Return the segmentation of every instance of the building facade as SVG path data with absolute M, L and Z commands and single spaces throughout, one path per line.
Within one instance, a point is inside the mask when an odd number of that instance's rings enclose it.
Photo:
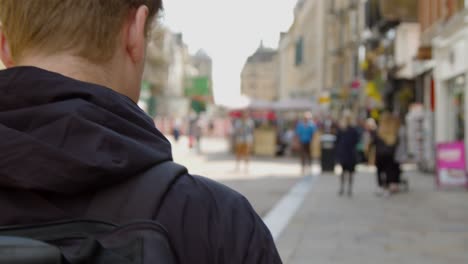
M 209 78 L 211 81 L 212 77 L 212 71 L 213 65 L 211 57 L 203 50 L 199 50 L 196 54 L 192 56 L 191 60 L 191 64 L 197 69 L 197 74 L 200 76 L 205 76 Z
M 362 53 L 363 43 L 362 37 L 365 27 L 365 1 L 359 0 L 332 0 L 326 2 L 326 34 L 325 43 L 326 47 L 325 70 L 325 87 L 326 94 L 332 98 L 332 109 L 339 113 L 344 108 L 352 109 L 357 108 L 360 104 L 359 96 L 362 89 L 362 85 L 360 65 L 363 59 Z
M 289 30 L 281 35 L 278 51 L 278 91 L 279 99 L 288 99 L 303 98 L 316 102 L 320 96 L 321 92 L 324 87 L 324 81 L 325 41 L 325 6 L 326 0 L 299 0 L 296 5 L 294 12 L 294 20 Z
M 191 56 L 190 67 L 191 69 L 188 73 L 185 79 L 185 94 L 191 101 L 191 109 L 197 113 L 205 112 L 214 102 L 213 95 L 213 90 L 212 69 L 213 65 L 211 57 L 203 50 L 199 50 L 195 55 Z
M 423 170 L 432 171 L 436 170 L 436 144 L 447 142 L 464 142 L 466 150 L 466 118 L 467 91 L 468 63 L 465 59 L 468 55 L 468 23 L 467 0 L 424 0 L 416 1 L 404 0 L 398 1 L 368 0 L 366 4 L 366 23 L 371 31 L 366 41 L 367 54 L 365 75 L 368 82 L 373 84 L 374 90 L 382 99 L 384 108 L 400 114 L 406 122 L 408 143 L 408 152 Z
M 434 72 L 435 100 L 435 135 L 436 143 L 453 142 L 464 142 L 466 151 L 468 151 L 468 144 L 466 140 L 468 133 L 466 129 L 468 124 L 466 118 L 468 101 L 467 97 L 468 87 L 468 62 L 466 59 L 468 55 L 468 3 L 464 1 L 446 0 L 442 1 L 441 17 L 442 23 L 435 22 L 430 20 L 427 26 L 428 30 L 432 27 L 440 27 L 432 41 L 433 60 L 435 61 Z M 468 164 L 468 158 L 465 162 Z
M 274 101 L 278 99 L 278 82 L 277 75 L 278 71 L 277 69 L 278 65 L 277 60 L 277 51 L 273 49 L 264 47 L 262 42 L 259 47 L 255 52 L 255 53 L 248 58 L 241 72 L 241 93 L 244 95 L 256 100 Z
M 424 133 L 421 134 L 422 142 L 422 146 L 418 148 L 416 145 L 410 146 L 408 152 L 419 162 L 419 166 L 422 170 L 434 172 L 436 168 L 436 152 L 435 147 L 436 143 L 435 136 L 436 125 L 435 118 L 435 83 L 434 74 L 435 62 L 432 41 L 443 29 L 446 19 L 449 15 L 449 11 L 447 8 L 447 1 L 443 0 L 420 0 L 418 3 L 418 20 L 420 28 L 420 44 L 414 63 L 414 73 L 416 77 L 416 89 L 415 100 L 419 107 L 415 113 L 410 113 L 413 117 L 410 121 L 419 119 L 419 122 L 423 128 Z
M 366 52 L 364 62 L 361 66 L 366 83 L 363 91 L 366 97 L 366 106 L 371 113 L 373 117 L 378 118 L 378 113 L 383 110 L 387 110 L 394 113 L 398 113 L 402 119 L 408 111 L 411 104 L 414 100 L 415 90 L 415 80 L 413 72 L 413 59 L 416 55 L 419 45 L 418 6 L 418 2 L 410 0 L 389 1 L 379 0 L 369 0 L 365 2 L 365 10 L 366 14 L 365 19 L 366 30 L 364 35 Z
M 278 91 L 278 99 L 290 99 L 293 95 L 293 88 L 296 84 L 296 73 L 294 64 L 295 54 L 295 47 L 294 36 L 289 32 L 282 32 L 280 35 L 280 39 L 278 47 L 277 63 L 278 63 L 277 69 L 278 71 L 277 75 Z
M 143 75 L 140 99 L 138 103 L 140 107 L 152 117 L 156 116 L 156 97 L 162 94 L 165 86 L 167 85 L 168 67 L 169 60 L 164 51 L 165 44 L 164 40 L 167 33 L 167 29 L 162 27 L 155 27 L 152 31 L 148 42 L 148 46 L 146 56 L 145 67 Z
M 161 27 L 155 27 L 151 35 L 147 51 L 147 56 L 143 78 L 142 93 L 139 105 L 152 116 L 179 117 L 187 115 L 190 108 L 190 102 L 185 96 L 184 88 L 188 65 L 190 65 L 190 57 L 187 46 L 184 44 L 182 35 L 171 32 L 169 29 Z

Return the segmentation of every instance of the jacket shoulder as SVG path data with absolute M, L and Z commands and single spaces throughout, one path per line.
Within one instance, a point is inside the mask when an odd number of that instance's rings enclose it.
M 244 196 L 222 184 L 204 177 L 187 174 L 180 177 L 167 194 L 157 220 L 168 230 L 169 236 L 177 254 L 182 263 L 280 263 L 278 254 L 269 230 Z
M 232 206 L 235 207 L 244 204 L 250 204 L 245 197 L 236 191 L 220 183 L 208 178 L 202 176 L 186 174 L 179 177 L 168 192 L 163 205 L 174 203 L 186 202 L 193 206 L 201 206 L 200 210 L 209 210 L 216 209 L 219 207 L 227 208 Z

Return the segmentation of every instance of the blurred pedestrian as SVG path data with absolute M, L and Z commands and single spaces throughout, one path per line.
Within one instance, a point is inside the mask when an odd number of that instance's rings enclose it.
M 377 126 L 376 121 L 372 118 L 368 118 L 365 122 L 365 129 L 362 138 L 364 146 L 365 155 L 367 160 L 367 164 L 372 166 L 376 165 L 375 160 L 375 146 L 372 144 L 377 132 Z
M 179 141 L 181 132 L 181 122 L 179 118 L 176 118 L 175 122 L 174 120 L 173 132 L 173 136 L 176 143 Z
M 236 165 L 236 171 L 240 171 L 241 162 L 244 161 L 245 165 L 244 169 L 247 173 L 249 168 L 250 155 L 252 150 L 254 127 L 254 123 L 247 112 L 244 112 L 242 118 L 237 120 L 234 127 L 235 141 Z
M 401 164 L 407 162 L 409 159 L 409 155 L 407 150 L 408 148 L 408 144 L 406 134 L 406 128 L 405 124 L 402 123 L 399 129 L 398 130 L 398 142 L 395 155 L 395 159 L 397 163 Z
M 353 126 L 352 117 L 351 113 L 345 113 L 343 118 L 342 123 L 338 130 L 336 147 L 337 153 L 337 159 L 342 168 L 342 173 L 340 179 L 340 183 L 339 194 L 340 196 L 344 195 L 346 182 L 348 183 L 347 192 L 348 196 L 352 196 L 353 177 L 355 171 L 355 167 L 358 161 L 358 157 L 357 146 L 359 142 L 359 133 L 356 127 Z
M 305 112 L 303 118 L 303 120 L 299 121 L 296 127 L 296 136 L 299 141 L 300 145 L 300 152 L 302 171 L 303 175 L 310 171 L 312 163 L 311 147 L 311 143 L 314 135 L 317 129 L 316 125 L 312 120 L 313 115 L 309 112 Z
M 365 152 L 365 143 L 366 125 L 365 120 L 359 120 L 356 126 L 359 136 L 359 141 L 357 147 L 357 164 L 366 163 L 367 161 L 366 155 Z
M 196 141 L 197 124 L 199 119 L 198 115 L 195 113 L 191 113 L 188 118 L 189 119 L 188 132 L 187 131 L 188 137 L 188 145 L 189 149 L 193 149 L 195 147 Z
M 197 153 L 201 154 L 201 142 L 203 135 L 203 128 L 202 123 L 200 119 L 198 119 L 195 123 L 194 128 L 194 132 L 195 144 Z
M 331 134 L 336 135 L 339 128 L 338 124 L 335 121 L 331 115 L 327 115 L 326 117 L 322 122 L 321 128 L 324 134 Z
M 294 137 L 295 136 L 294 127 L 290 125 L 284 133 L 282 139 L 285 145 L 285 155 L 288 156 L 292 155 L 293 151 Z
M 398 118 L 387 112 L 386 112 L 381 115 L 378 128 L 373 140 L 374 147 L 375 145 L 377 173 L 377 180 L 380 190 L 376 193 L 379 195 L 388 195 L 397 192 L 400 174 L 400 167 L 395 158 L 396 150 L 398 142 L 399 121 Z
M 215 125 L 213 120 L 211 119 L 210 118 L 208 125 L 209 134 L 210 136 L 214 136 L 215 134 Z
M 395 162 L 397 163 L 398 169 L 397 181 L 399 187 L 401 187 L 405 190 L 408 190 L 409 186 L 409 183 L 407 178 L 403 177 L 402 172 L 403 174 L 402 165 L 403 164 L 409 161 L 408 146 L 406 130 L 406 127 L 404 123 L 401 123 L 400 127 L 398 130 L 398 135 L 397 146 L 395 152 Z

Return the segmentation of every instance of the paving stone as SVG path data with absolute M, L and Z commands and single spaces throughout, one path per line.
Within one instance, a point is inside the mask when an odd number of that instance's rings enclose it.
M 317 180 L 300 211 L 293 219 L 277 243 L 281 255 L 285 264 L 312 263 L 335 263 L 339 264 L 370 263 L 434 264 L 457 263 L 468 263 L 468 192 L 462 190 L 450 191 L 437 191 L 434 187 L 433 177 L 413 171 L 406 173 L 410 181 L 410 192 L 386 198 L 374 196 L 374 177 L 372 173 L 360 172 L 356 177 L 354 198 L 337 197 L 338 177 L 331 175 L 323 175 Z

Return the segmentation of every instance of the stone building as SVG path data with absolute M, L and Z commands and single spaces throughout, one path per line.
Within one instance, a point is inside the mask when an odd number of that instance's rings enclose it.
M 278 96 L 277 89 L 277 51 L 273 49 L 265 47 L 262 42 L 259 47 L 255 52 L 255 53 L 248 58 L 241 73 L 241 93 L 253 99 L 272 101 L 276 100 Z
M 143 78 L 142 93 L 139 105 L 152 116 L 183 116 L 188 114 L 190 102 L 185 96 L 185 92 L 184 88 L 186 75 L 190 65 L 190 57 L 187 46 L 183 42 L 182 34 L 173 33 L 169 29 L 161 27 L 156 27 L 152 32 L 147 51 L 147 56 Z
M 296 5 L 294 12 L 294 21 L 288 32 L 281 33 L 278 53 L 278 89 L 279 99 L 307 98 L 308 100 L 316 102 L 320 96 L 320 94 L 324 87 L 325 35 L 325 3 L 328 0 L 299 0 Z
M 326 93 L 333 98 L 332 103 L 332 108 L 339 112 L 344 108 L 350 108 L 357 107 L 359 102 L 358 97 L 360 88 L 360 60 L 359 51 L 363 46 L 361 37 L 364 31 L 365 25 L 365 14 L 364 1 L 360 0 L 330 0 L 325 2 L 326 10 L 326 14 L 325 43 L 326 47 L 325 70 L 325 76 L 324 85 Z
M 188 73 L 185 79 L 185 95 L 190 99 L 191 103 L 191 109 L 197 113 L 206 112 L 207 108 L 212 104 L 214 100 L 213 97 L 212 60 L 210 56 L 203 50 L 199 50 L 195 55 L 191 56 L 190 62 L 190 66 L 191 70 L 186 73 Z

